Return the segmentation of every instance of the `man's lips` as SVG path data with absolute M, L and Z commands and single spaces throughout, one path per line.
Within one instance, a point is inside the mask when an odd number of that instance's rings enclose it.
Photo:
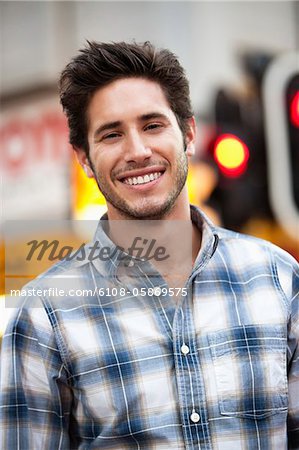
M 117 176 L 117 180 L 123 182 L 126 180 L 124 179 L 133 178 L 138 178 L 139 176 L 144 177 L 144 176 L 156 173 L 164 173 L 167 167 L 163 166 L 159 165 L 160 166 L 151 166 L 139 169 L 127 171 L 128 172 L 124 172 Z
M 139 183 L 125 182 L 121 184 L 123 185 L 130 189 L 141 191 L 139 190 L 146 191 L 150 190 L 154 187 L 159 183 L 163 177 L 163 175 L 164 174 L 160 173 L 159 177 L 155 179 L 147 181 L 142 183 Z
M 148 173 L 146 173 L 139 171 L 134 173 L 139 173 L 139 175 L 137 176 L 131 176 L 123 178 L 120 179 L 120 182 L 127 187 L 135 190 L 146 189 L 150 188 L 157 184 L 163 176 L 165 171 L 165 168 L 163 168 L 163 172 L 161 171 L 145 171 Z M 140 175 L 141 172 L 144 175 Z

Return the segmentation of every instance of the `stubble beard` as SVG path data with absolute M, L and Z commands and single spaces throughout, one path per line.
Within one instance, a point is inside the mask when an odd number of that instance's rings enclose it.
M 153 201 L 143 197 L 143 202 L 137 202 L 139 203 L 137 207 L 132 206 L 124 199 L 120 197 L 114 192 L 100 172 L 96 172 L 90 160 L 90 165 L 94 173 L 98 187 L 106 200 L 108 202 L 123 216 L 124 220 L 140 219 L 145 220 L 160 220 L 167 217 L 167 216 L 171 211 L 186 182 L 188 171 L 188 159 L 185 152 L 180 152 L 176 160 L 176 168 L 175 179 L 173 187 L 166 199 L 162 204 L 153 204 Z

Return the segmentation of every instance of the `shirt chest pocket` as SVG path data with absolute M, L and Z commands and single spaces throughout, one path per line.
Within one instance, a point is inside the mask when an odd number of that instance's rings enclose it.
M 221 415 L 255 419 L 262 419 L 279 412 L 286 411 L 288 405 L 286 359 L 286 338 L 284 329 L 280 326 L 255 326 L 247 325 L 233 328 L 209 335 L 209 342 L 211 347 L 218 399 Z

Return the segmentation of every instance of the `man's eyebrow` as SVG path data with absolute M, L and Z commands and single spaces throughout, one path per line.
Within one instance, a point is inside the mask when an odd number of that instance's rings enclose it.
M 119 127 L 123 124 L 122 123 L 121 121 L 115 121 L 111 122 L 108 122 L 101 125 L 95 130 L 94 134 L 94 138 L 96 138 L 104 131 L 111 130 L 115 128 Z M 165 114 L 157 112 L 149 112 L 151 113 L 144 114 L 138 117 L 138 120 L 143 122 L 148 120 L 157 119 L 161 119 L 165 120 L 169 122 L 169 119 Z
M 157 112 L 151 112 L 140 116 L 138 120 L 145 121 L 153 119 L 163 119 L 168 121 L 169 123 L 169 118 L 165 114 Z

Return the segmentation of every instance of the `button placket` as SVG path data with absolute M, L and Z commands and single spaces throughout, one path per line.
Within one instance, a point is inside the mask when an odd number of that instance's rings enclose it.
M 202 375 L 202 370 L 197 349 L 197 337 L 195 330 L 193 319 L 192 298 L 188 292 L 188 296 L 184 298 L 182 303 L 176 311 L 175 319 L 173 323 L 173 330 L 175 346 L 177 383 L 178 388 L 181 393 L 180 411 L 184 428 L 184 439 L 186 448 L 201 448 L 201 444 L 208 450 L 212 449 L 210 443 L 208 423 L 205 406 L 204 387 Z

